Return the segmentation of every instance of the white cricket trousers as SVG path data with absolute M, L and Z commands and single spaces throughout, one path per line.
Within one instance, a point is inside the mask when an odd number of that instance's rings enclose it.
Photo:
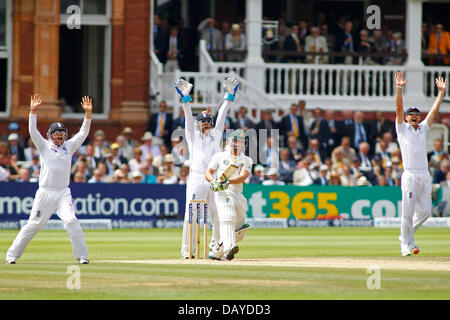
M 220 222 L 220 240 L 223 244 L 223 249 L 225 253 L 227 252 L 236 245 L 236 234 L 235 230 L 241 227 L 245 223 L 246 217 L 246 212 L 248 207 L 246 198 L 240 193 L 226 190 L 228 191 L 219 191 L 215 192 L 215 198 L 218 211 L 218 215 Z
M 207 200 L 208 208 L 208 218 L 212 226 L 212 241 L 219 243 L 220 237 L 220 229 L 219 220 L 217 216 L 217 211 L 214 198 L 214 193 L 210 188 L 210 186 L 203 173 L 198 173 L 191 171 L 189 174 L 189 178 L 186 187 L 186 198 L 185 213 L 183 231 L 181 249 L 181 253 L 182 257 L 189 257 L 189 200 L 195 199 L 200 200 Z M 192 242 L 193 254 L 195 250 L 195 236 L 193 236 Z M 193 235 L 196 235 L 196 223 L 193 223 Z M 197 221 L 195 215 L 193 215 L 193 222 Z M 193 213 L 196 213 L 195 208 Z
M 401 244 L 404 245 L 410 246 L 414 245 L 414 234 L 418 229 L 431 215 L 432 204 L 431 201 L 432 184 L 431 177 L 428 170 L 413 171 L 405 170 L 402 175 L 401 179 L 402 201 L 401 233 L 400 238 Z
M 16 260 L 20 258 L 28 244 L 32 239 L 45 225 L 53 213 L 57 214 L 59 218 L 63 221 L 64 227 L 67 231 L 73 248 L 73 254 L 76 259 L 82 258 L 86 259 L 88 255 L 88 251 L 85 242 L 84 236 L 80 224 L 75 215 L 70 189 L 68 187 L 61 190 L 52 190 L 40 188 L 36 192 L 35 197 L 29 219 L 26 224 L 21 229 L 8 251 L 6 257 L 8 259 Z

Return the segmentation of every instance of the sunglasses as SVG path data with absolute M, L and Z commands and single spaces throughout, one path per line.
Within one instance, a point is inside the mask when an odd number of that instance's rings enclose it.
M 200 120 L 200 123 L 209 123 L 213 122 L 209 119 L 204 119 Z

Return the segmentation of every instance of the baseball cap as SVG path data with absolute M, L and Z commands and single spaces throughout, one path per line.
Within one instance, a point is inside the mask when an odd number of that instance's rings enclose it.
M 211 116 L 212 115 L 210 115 L 206 112 L 201 112 L 196 116 L 196 120 L 200 122 L 200 121 L 204 120 L 208 120 L 212 121 L 213 120 Z
M 408 115 L 410 114 L 415 115 L 420 115 L 421 113 L 421 111 L 416 107 L 411 107 L 407 109 L 405 114 Z

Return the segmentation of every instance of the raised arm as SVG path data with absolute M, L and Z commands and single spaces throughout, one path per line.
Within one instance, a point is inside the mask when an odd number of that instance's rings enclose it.
M 29 130 L 30 136 L 34 144 L 40 152 L 45 145 L 46 141 L 42 136 L 37 129 L 37 107 L 42 104 L 42 99 L 40 94 L 37 93 L 31 96 L 30 108 L 29 119 Z
M 182 101 L 182 105 L 185 116 L 185 122 L 186 138 L 188 142 L 192 141 L 193 136 L 194 132 L 194 120 L 190 103 L 189 103 L 192 99 L 190 95 L 190 92 L 193 86 L 192 84 L 182 79 L 178 79 L 174 85 L 175 89 L 180 96 Z
M 85 115 L 83 123 L 79 132 L 72 138 L 67 142 L 69 142 L 73 145 L 72 152 L 75 152 L 81 145 L 87 137 L 88 136 L 91 123 L 93 106 L 92 105 L 92 98 L 88 97 L 89 96 L 84 96 L 82 99 L 81 105 L 84 111 L 85 111 Z
M 224 101 L 220 107 L 215 127 L 218 130 L 222 133 L 224 129 L 225 125 L 226 116 L 231 106 L 231 102 L 235 101 L 235 96 L 237 91 L 239 87 L 239 82 L 231 78 L 227 78 L 223 83 L 226 93 L 225 91 Z
M 439 77 L 434 80 L 439 91 L 437 96 L 425 120 L 427 121 L 429 128 L 432 125 L 438 113 L 441 104 L 445 95 L 447 80 L 443 81 L 445 80 L 441 77 Z
M 403 79 L 403 73 L 401 72 L 397 72 L 395 77 L 396 83 L 396 92 L 395 96 L 396 108 L 396 122 L 401 125 L 404 121 L 403 99 L 402 92 L 403 88 L 407 82 L 407 79 Z

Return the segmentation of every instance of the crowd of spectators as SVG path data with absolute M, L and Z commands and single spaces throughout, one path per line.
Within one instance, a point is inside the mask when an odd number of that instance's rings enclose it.
M 277 122 L 273 117 L 273 110 L 265 110 L 260 122 L 254 122 L 247 117 L 248 109 L 244 106 L 240 107 L 236 118 L 227 117 L 226 129 L 235 129 L 242 128 L 244 131 L 266 129 L 268 134 L 267 138 L 248 139 L 247 153 L 251 144 L 257 143 L 258 155 L 254 160 L 253 175 L 245 182 L 269 185 L 296 185 L 300 186 L 317 185 L 366 186 L 399 186 L 403 170 L 401 154 L 396 140 L 395 125 L 383 112 L 376 112 L 373 120 L 364 119 L 364 112 L 346 110 L 342 112 L 341 120 L 336 120 L 334 110 L 307 109 L 305 101 L 300 101 L 291 105 L 288 113 Z M 142 136 L 136 137 L 131 127 L 125 127 L 117 137 L 109 140 L 102 130 L 95 130 L 75 154 L 71 174 L 71 181 L 78 183 L 140 183 L 185 184 L 189 174 L 189 153 L 182 137 L 183 130 L 177 130 L 178 134 L 172 134 L 178 129 L 184 129 L 184 113 L 174 119 L 167 109 L 166 103 L 162 101 L 158 112 L 153 114 L 148 121 L 147 130 Z M 39 153 L 29 137 L 21 136 L 18 124 L 13 122 L 2 136 L 0 144 L 0 181 L 37 182 L 40 170 Z M 450 185 L 450 162 L 447 149 L 442 139 L 435 139 L 432 151 L 428 153 L 429 167 L 435 185 L 446 186 Z M 443 119 L 442 123 L 449 127 L 450 119 Z M 271 129 L 278 129 L 279 135 L 271 134 Z
M 317 19 L 313 21 L 302 19 L 294 23 L 289 23 L 282 18 L 278 19 L 276 28 L 266 28 L 263 36 L 264 44 L 264 50 L 272 53 L 263 55 L 268 62 L 310 63 L 327 64 L 401 65 L 406 61 L 406 55 L 405 36 L 399 30 L 390 28 L 387 24 L 383 24 L 381 29 L 368 30 L 361 21 L 343 16 L 338 17 L 337 22 L 327 19 L 325 12 L 320 12 Z M 198 40 L 206 40 L 207 49 L 212 51 L 213 59 L 219 61 L 244 61 L 247 47 L 244 21 L 218 21 L 212 17 L 206 18 L 197 26 L 186 28 L 181 18 L 177 25 L 169 26 L 167 20 L 154 15 L 154 49 L 159 59 L 165 66 L 166 72 L 174 71 L 177 67 L 184 71 L 189 67 L 189 63 L 198 51 Z M 424 54 L 438 54 L 447 55 L 450 51 L 450 33 L 444 30 L 443 24 L 422 23 L 422 48 Z M 425 56 L 423 60 L 426 65 L 450 65 L 450 58 Z M 358 56 L 358 53 L 381 53 L 385 56 Z M 301 54 L 306 52 L 329 53 L 328 55 L 311 55 Z M 357 55 L 337 56 L 330 53 L 352 53 Z M 235 52 L 221 53 L 216 50 L 230 50 Z M 398 55 L 390 57 L 389 53 Z M 290 50 L 290 54 L 282 53 Z

